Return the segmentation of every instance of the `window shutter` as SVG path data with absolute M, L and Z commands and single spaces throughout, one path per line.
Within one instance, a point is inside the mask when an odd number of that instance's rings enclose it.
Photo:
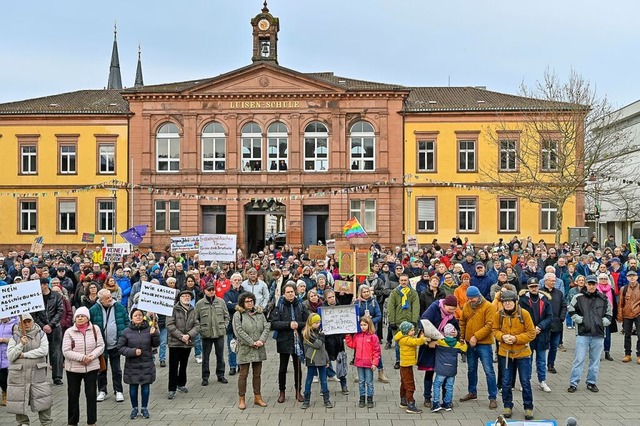
M 75 204 L 74 202 L 70 202 L 66 201 L 68 202 L 60 202 L 59 208 L 59 212 L 62 213 L 75 213 Z
M 435 221 L 435 199 L 418 199 L 418 221 Z

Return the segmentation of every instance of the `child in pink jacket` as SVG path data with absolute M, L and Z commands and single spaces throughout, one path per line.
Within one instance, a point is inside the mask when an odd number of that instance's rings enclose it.
M 373 394 L 374 396 L 373 380 L 374 372 L 379 362 L 381 354 L 380 344 L 372 321 L 370 316 L 365 316 L 360 319 L 360 332 L 354 335 L 347 335 L 345 341 L 346 345 L 350 348 L 355 349 L 355 365 L 358 371 L 359 387 L 360 394 L 359 407 L 364 409 L 365 405 L 365 393 L 366 395 L 366 407 L 370 408 L 374 408 Z

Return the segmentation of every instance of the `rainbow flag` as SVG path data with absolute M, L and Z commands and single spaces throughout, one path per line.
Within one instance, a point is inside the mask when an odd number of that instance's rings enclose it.
M 347 239 L 358 237 L 364 238 L 368 237 L 366 232 L 356 217 L 352 217 L 342 228 L 343 235 L 345 235 Z

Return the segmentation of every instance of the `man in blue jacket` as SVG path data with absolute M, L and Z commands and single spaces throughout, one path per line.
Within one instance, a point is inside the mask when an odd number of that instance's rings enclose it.
M 485 273 L 485 266 L 482 262 L 478 261 L 475 266 L 475 274 L 472 276 L 470 285 L 478 288 L 485 299 L 491 300 L 490 293 L 490 289 L 493 282 L 492 278 Z

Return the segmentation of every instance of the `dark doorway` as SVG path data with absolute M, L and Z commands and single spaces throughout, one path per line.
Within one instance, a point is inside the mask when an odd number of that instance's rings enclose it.
M 286 239 L 285 219 L 286 207 L 285 205 L 274 200 L 253 200 L 245 205 L 245 225 L 246 245 L 248 254 L 256 253 L 277 240 Z
M 202 234 L 226 234 L 226 206 L 202 206 Z
M 317 245 L 319 240 L 325 245 L 329 234 L 329 205 L 311 205 L 307 206 L 303 206 L 303 240 L 305 246 Z

